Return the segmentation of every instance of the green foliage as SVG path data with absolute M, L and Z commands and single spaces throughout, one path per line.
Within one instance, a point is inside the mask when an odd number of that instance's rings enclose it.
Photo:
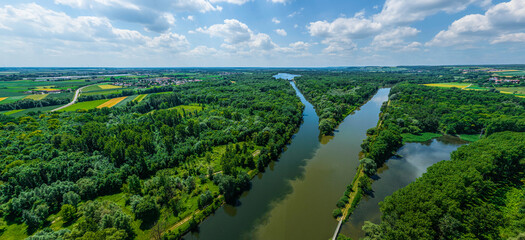
M 366 175 L 371 176 L 375 174 L 377 170 L 377 166 L 376 162 L 372 159 L 368 158 L 364 158 L 360 160 L 360 164 L 364 165 L 363 166 L 363 170 Z
M 150 223 L 156 220 L 160 214 L 159 209 L 157 205 L 153 199 L 149 196 L 143 197 L 137 196 L 139 195 L 135 195 L 131 197 L 130 201 L 131 209 L 134 214 L 136 219 L 140 219 L 144 222 L 148 222 Z
M 433 133 L 426 132 L 418 134 L 406 133 L 401 134 L 404 143 L 405 142 L 425 142 L 430 140 L 434 138 L 442 136 L 442 134 L 437 133 Z
M 0 115 L 0 163 L 2 187 L 0 191 L 0 200 L 6 219 L 18 224 L 26 222 L 36 230 L 47 224 L 46 220 L 50 215 L 58 213 L 65 203 L 78 208 L 79 217 L 71 226 L 84 222 L 83 212 L 80 208 L 89 200 L 130 190 L 131 195 L 139 195 L 148 201 L 134 205 L 136 219 L 151 218 L 143 209 L 155 209 L 172 214 L 168 219 L 180 219 L 197 210 L 202 195 L 201 206 L 206 208 L 205 214 L 209 214 L 220 205 L 219 193 L 224 194 L 226 200 L 232 202 L 244 191 L 250 187 L 250 178 L 246 172 L 257 173 L 257 169 L 264 169 L 270 161 L 275 160 L 300 125 L 303 107 L 289 83 L 272 79 L 270 73 L 232 75 L 225 79 L 215 79 L 166 88 L 144 89 L 144 94 L 151 93 L 142 101 L 131 101 L 118 109 L 94 109 L 83 112 L 68 112 L 52 113 L 15 118 Z M 97 237 L 119 235 L 123 229 L 116 227 L 116 231 L 94 227 L 77 231 L 75 236 Z M 128 236 L 134 235 L 133 231 L 124 230 Z M 200 216 L 195 220 L 199 222 L 205 217 Z M 128 205 L 122 207 L 131 208 L 131 200 Z M 153 94 L 162 91 L 166 94 Z
M 382 217 L 381 228 L 382 232 L 381 239 L 426 239 L 455 238 L 500 239 L 500 229 L 508 224 L 516 215 L 501 209 L 502 204 L 512 207 L 513 197 L 506 192 L 513 191 L 518 186 L 524 186 L 520 181 L 524 177 L 525 163 L 522 158 L 525 154 L 525 133 L 502 132 L 494 134 L 469 145 L 461 147 L 451 155 L 451 161 L 443 161 L 431 166 L 423 177 L 396 192 L 391 196 L 387 197 L 381 205 Z M 504 232 L 515 231 L 512 235 L 524 230 L 522 225 L 513 225 Z M 509 199 L 506 203 L 500 199 Z M 523 219 L 522 213 L 518 219 Z
M 335 74 L 325 73 L 321 74 L 309 73 L 296 78 L 297 87 L 301 90 L 303 94 L 314 106 L 320 118 L 319 127 L 321 134 L 327 135 L 332 133 L 339 123 L 343 121 L 345 117 L 371 97 L 377 90 L 379 85 L 379 81 L 365 81 L 359 77 L 353 74 Z
M 63 218 L 65 222 L 70 222 L 76 218 L 76 213 L 77 211 L 75 207 L 71 205 L 67 204 L 63 204 L 65 205 L 62 205 L 59 215 Z
M 213 197 L 210 191 L 208 189 L 207 191 L 199 196 L 198 202 L 198 206 L 201 210 L 202 209 L 213 201 Z
M 342 216 L 342 212 L 340 208 L 337 208 L 333 210 L 332 215 L 334 218 L 337 218 Z

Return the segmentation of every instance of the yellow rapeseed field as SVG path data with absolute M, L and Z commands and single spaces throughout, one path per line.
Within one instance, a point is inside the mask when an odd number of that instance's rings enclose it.
M 148 94 L 140 94 L 142 95 L 138 95 L 133 101 L 137 102 L 141 102 Z
M 2 101 L 8 98 L 9 97 L 2 97 L 1 96 L 0 101 Z
M 454 87 L 463 89 L 464 88 L 468 87 L 471 84 L 463 83 L 438 83 L 434 84 L 422 84 L 426 86 L 436 87 L 440 87 L 449 88 Z
M 120 102 L 127 98 L 128 97 L 120 97 L 118 98 L 114 98 L 96 107 L 97 108 L 102 108 L 106 107 L 110 108 L 114 106 Z

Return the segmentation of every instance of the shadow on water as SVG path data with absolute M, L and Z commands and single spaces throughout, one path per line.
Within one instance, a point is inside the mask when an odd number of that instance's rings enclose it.
M 277 162 L 272 162 L 265 172 L 252 180 L 252 189 L 241 196 L 239 206 L 226 205 L 219 209 L 201 224 L 199 233 L 186 234 L 185 239 L 226 239 L 230 240 L 241 239 L 327 239 L 332 235 L 337 223 L 331 216 L 335 204 L 354 175 L 358 164 L 358 156 L 361 142 L 366 136 L 366 130 L 377 123 L 381 101 L 370 101 L 362 107 L 360 111 L 348 117 L 339 127 L 335 134 L 326 138 L 319 138 L 318 124 L 319 120 L 312 105 L 308 103 L 292 81 L 290 81 L 301 101 L 305 106 L 302 125 Z M 388 95 L 389 89 L 380 89 L 377 96 L 384 99 Z
M 271 162 L 264 173 L 260 173 L 252 181 L 252 189 L 243 193 L 240 198 L 238 206 L 234 206 L 226 204 L 207 219 L 200 226 L 200 231 L 185 235 L 185 239 L 242 239 L 242 233 L 251 231 L 262 220 L 257 218 L 262 216 L 271 209 L 272 203 L 281 201 L 287 195 L 293 191 L 289 181 L 304 178 L 304 167 L 309 159 L 313 157 L 320 144 L 318 141 L 311 141 L 319 136 L 318 124 L 319 120 L 313 107 L 302 95 L 296 87 L 294 83 L 290 81 L 301 101 L 305 106 L 303 114 L 303 122 L 299 130 L 292 138 L 292 143 L 288 145 L 278 161 Z
M 390 195 L 397 190 L 409 184 L 426 172 L 427 168 L 436 163 L 443 160 L 449 160 L 451 152 L 455 151 L 458 147 L 467 143 L 456 137 L 450 136 L 444 136 L 439 138 L 430 140 L 422 143 L 408 143 L 397 151 L 403 157 L 392 157 L 379 169 L 377 175 L 373 176 L 374 181 L 372 185 L 374 192 L 374 196 L 367 196 L 363 198 L 358 206 L 351 216 L 347 223 L 342 226 L 341 233 L 353 239 L 364 238 L 364 233 L 361 229 L 365 221 L 370 221 L 374 223 L 379 223 L 381 215 L 378 203 L 384 200 L 385 197 Z

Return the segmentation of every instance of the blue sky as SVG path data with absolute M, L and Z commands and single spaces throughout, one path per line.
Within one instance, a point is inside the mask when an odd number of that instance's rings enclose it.
M 44 0 L 36 1 L 14 0 L 3 0 L 0 4 L 0 67 L 20 66 L 109 67 L 212 67 L 231 66 L 250 67 L 302 67 L 385 65 L 499 64 L 525 63 L 525 0 L 292 0 Z

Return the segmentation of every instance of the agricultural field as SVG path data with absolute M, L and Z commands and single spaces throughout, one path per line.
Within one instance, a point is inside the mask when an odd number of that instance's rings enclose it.
M 2 97 L 1 99 L 0 97 L 0 102 L 8 98 L 6 97 Z
M 106 107 L 110 108 L 114 106 L 125 99 L 129 97 L 118 97 L 120 98 L 115 98 L 111 99 L 108 101 L 96 107 L 97 108 L 102 108 Z
M 488 91 L 489 89 L 485 87 L 481 87 L 474 84 L 466 83 L 438 83 L 434 84 L 424 84 L 422 85 L 433 87 L 449 88 L 454 87 L 459 88 L 465 90 Z M 495 89 L 505 94 L 512 94 L 518 97 L 525 97 L 525 87 L 496 87 Z
M 525 87 L 521 87 L 522 86 L 518 87 L 496 87 L 496 90 L 500 91 L 502 93 L 512 94 L 519 95 L 525 95 Z
M 462 83 L 453 82 L 449 83 L 440 83 L 424 84 L 422 85 L 434 87 L 450 88 L 454 87 L 462 89 L 469 87 L 472 84 L 468 83 Z
M 512 77 L 521 76 L 525 76 L 525 71 L 521 70 L 501 70 L 503 71 L 491 72 L 498 76 Z
M 126 98 L 115 105 L 114 107 L 120 107 L 124 106 L 129 102 L 133 101 L 140 95 L 133 95 L 126 97 Z
M 47 106 L 45 107 L 34 108 L 24 109 L 20 109 L 8 111 L 0 112 L 3 114 L 8 115 L 12 117 L 18 117 L 26 115 L 31 112 L 48 112 L 60 106 Z
M 12 103 L 25 98 L 27 96 L 10 96 L 12 97 L 7 97 L 3 100 L 0 103 L 1 104 L 5 104 Z
M 122 86 L 118 86 L 107 84 L 101 84 L 103 85 L 98 85 L 98 87 L 104 90 L 111 89 L 115 89 L 122 88 Z
M 107 99 L 103 99 L 99 100 L 89 101 L 76 103 L 68 107 L 61 110 L 62 111 L 75 111 L 80 109 L 84 109 L 88 110 L 90 109 L 94 109 L 108 101 L 110 101 Z
M 47 97 L 50 94 L 35 94 L 33 95 L 29 95 L 24 98 L 25 99 L 31 99 L 36 101 L 41 100 Z
M 145 99 L 148 94 L 140 94 L 142 95 L 138 95 L 134 100 L 133 98 L 133 101 L 138 102 L 140 102 Z
M 82 86 L 87 85 L 91 82 L 87 80 L 78 80 L 56 81 L 51 81 L 53 82 L 45 81 L 21 80 L 17 80 L 15 81 L 0 81 L 0 97 L 7 97 L 24 95 L 28 91 L 32 90 L 36 91 L 57 90 L 62 90 L 75 89 Z

